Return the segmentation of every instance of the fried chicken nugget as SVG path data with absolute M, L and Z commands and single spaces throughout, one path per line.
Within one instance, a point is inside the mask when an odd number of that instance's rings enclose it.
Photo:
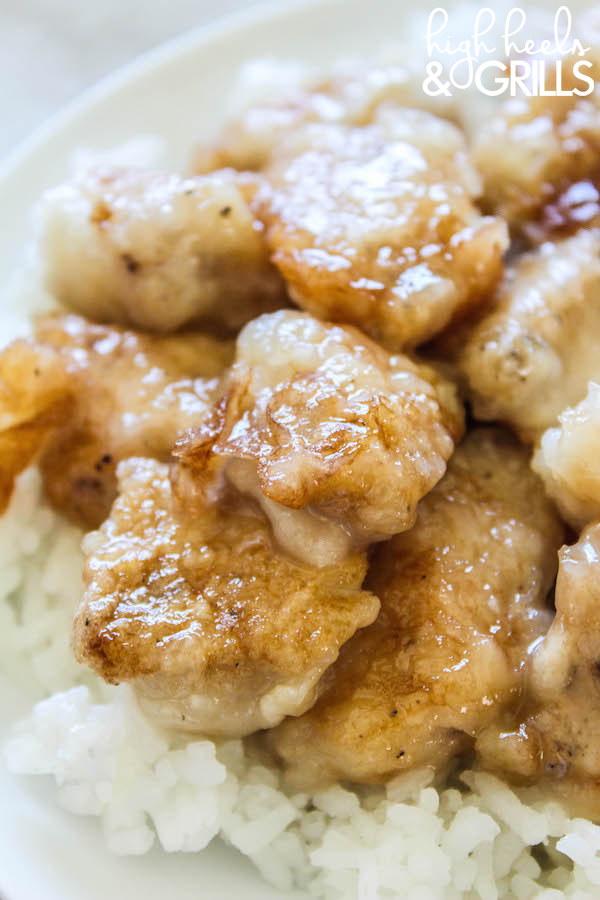
M 106 523 L 84 539 L 86 589 L 74 623 L 75 656 L 109 682 L 129 681 L 135 686 L 145 708 L 165 724 L 215 735 L 239 736 L 277 724 L 286 715 L 298 715 L 313 704 L 320 675 L 335 661 L 342 643 L 376 617 L 380 604 L 374 595 L 360 589 L 366 572 L 366 554 L 350 554 L 337 564 L 320 568 L 296 563 L 276 549 L 268 523 L 234 493 L 227 491 L 212 503 L 199 496 L 184 472 L 178 471 L 178 495 L 172 492 L 167 467 L 149 459 L 131 459 L 119 465 L 120 492 Z
M 108 514 L 116 493 L 116 466 L 119 460 L 140 452 L 166 461 L 179 434 L 202 421 L 209 413 L 219 388 L 219 376 L 231 358 L 231 344 L 197 333 L 173 336 L 150 336 L 118 328 L 93 324 L 77 315 L 47 317 L 36 324 L 35 337 L 9 346 L 0 357 L 0 481 L 4 506 L 8 500 L 16 474 L 37 458 L 40 462 L 46 491 L 53 505 L 83 527 L 97 527 Z
M 283 283 L 269 260 L 262 230 L 249 211 L 239 176 L 230 171 L 189 178 L 160 172 L 105 167 L 82 172 L 74 180 L 47 192 L 38 211 L 39 248 L 49 289 L 64 305 L 97 321 L 166 333 L 190 324 L 206 324 L 226 330 L 235 330 L 255 315 L 286 305 Z
M 488 210 L 504 217 L 515 234 L 524 234 L 535 243 L 574 229 L 583 224 L 600 224 L 598 197 L 600 134 L 600 105 L 596 91 L 585 97 L 573 92 L 585 90 L 586 86 L 573 71 L 573 62 L 562 58 L 560 94 L 549 96 L 533 90 L 531 96 L 519 95 L 501 103 L 486 123 L 478 119 L 472 147 L 473 159 L 484 180 L 484 205 Z M 546 62 L 547 90 L 557 89 L 552 59 Z M 582 69 L 586 76 L 599 80 L 598 51 L 596 47 L 592 69 Z
M 15 479 L 47 444 L 50 435 L 58 428 L 64 425 L 72 412 L 73 405 L 67 373 L 60 355 L 52 347 L 39 347 L 32 340 L 16 340 L 0 354 L 0 514 L 4 512 L 11 498 Z
M 503 221 L 480 215 L 473 201 L 479 190 L 478 177 L 469 162 L 461 133 L 450 123 L 420 109 L 384 109 L 373 124 L 360 128 L 337 125 L 312 125 L 290 135 L 275 152 L 250 206 L 264 225 L 273 260 L 284 277 L 293 302 L 322 319 L 356 325 L 395 351 L 425 342 L 484 301 L 502 273 L 502 256 L 509 243 Z
M 483 733 L 478 743 L 478 751 L 485 765 L 510 776 L 541 783 L 568 798 L 570 803 L 588 817 L 592 816 L 600 795 L 600 697 L 598 688 L 600 649 L 600 525 L 596 522 L 587 527 L 576 544 L 562 548 L 555 594 L 556 616 L 549 630 L 535 650 L 520 714 Z
M 579 402 L 585 395 L 589 379 L 600 378 L 600 359 L 597 348 L 597 337 L 600 327 L 600 231 L 589 230 L 557 243 L 549 242 L 517 259 L 508 269 L 490 310 L 475 323 L 458 330 L 440 351 L 453 353 L 458 370 L 464 378 L 476 418 L 486 421 L 499 420 L 509 425 L 527 442 L 535 442 L 544 430 L 555 425 L 562 410 Z
M 268 738 L 296 782 L 309 786 L 322 781 L 345 779 L 358 782 L 383 782 L 396 773 L 426 764 L 443 773 L 457 754 L 472 747 L 477 734 L 506 708 L 515 708 L 520 697 L 521 673 L 531 643 L 547 630 L 551 616 L 545 601 L 556 571 L 556 551 L 562 540 L 562 526 L 529 467 L 528 454 L 511 436 L 499 430 L 481 429 L 472 432 L 456 450 L 443 480 L 420 503 L 415 527 L 381 546 L 371 560 L 367 585 L 382 600 L 379 618 L 345 645 L 338 660 L 324 676 L 316 705 L 301 718 L 285 720 Z
M 419 501 L 443 475 L 450 454 L 463 429 L 463 414 L 453 385 L 427 366 L 402 355 L 392 355 L 352 328 L 327 325 L 304 313 L 282 311 L 262 317 L 247 325 L 238 337 L 236 362 L 225 383 L 224 397 L 210 428 L 203 428 L 181 438 L 174 452 L 201 477 L 212 456 L 223 461 L 228 479 L 259 502 L 269 517 L 280 541 L 291 553 L 310 562 L 342 558 L 354 541 L 359 547 L 412 527 Z
M 532 462 L 533 467 L 543 479 L 548 494 L 556 503 L 563 517 L 575 530 L 581 530 L 587 523 L 600 520 L 600 458 L 598 452 L 600 429 L 600 385 L 591 381 L 586 397 L 575 407 L 566 409 L 560 414 L 558 426 L 547 430 L 542 436 Z
M 292 130 L 296 130 L 311 122 L 324 122 L 360 126 L 370 124 L 384 104 L 423 107 L 426 103 L 441 114 L 451 114 L 455 112 L 445 98 L 428 98 L 421 89 L 420 83 L 406 67 L 395 64 L 375 64 L 353 61 L 338 65 L 326 79 L 309 86 L 290 89 L 275 100 L 269 99 L 250 106 L 228 124 L 212 145 L 200 147 L 194 155 L 193 171 L 203 173 L 230 167 L 243 171 L 259 171 L 267 165 L 273 152 Z

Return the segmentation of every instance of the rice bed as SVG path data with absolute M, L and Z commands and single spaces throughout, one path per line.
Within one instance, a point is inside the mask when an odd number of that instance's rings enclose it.
M 155 728 L 140 712 L 129 687 L 110 688 L 73 660 L 69 646 L 71 615 L 81 591 L 80 531 L 63 521 L 42 502 L 39 474 L 33 469 L 21 476 L 8 513 L 0 520 L 0 651 L 5 669 L 37 698 L 53 692 L 35 705 L 29 718 L 19 724 L 3 750 L 10 771 L 51 776 L 56 780 L 58 801 L 73 814 L 99 817 L 109 850 L 119 854 L 144 854 L 157 840 L 166 852 L 198 853 L 218 836 L 251 859 L 265 878 L 283 891 L 298 885 L 314 897 L 371 900 L 399 897 L 415 900 L 451 898 L 592 898 L 600 896 L 600 828 L 585 819 L 570 819 L 557 803 L 545 800 L 535 788 L 515 792 L 498 779 L 482 772 L 463 772 L 459 787 L 432 787 L 432 771 L 425 769 L 398 776 L 387 787 L 352 790 L 337 786 L 311 796 L 287 790 L 278 773 L 260 764 L 238 739 L 221 743 L 175 736 Z

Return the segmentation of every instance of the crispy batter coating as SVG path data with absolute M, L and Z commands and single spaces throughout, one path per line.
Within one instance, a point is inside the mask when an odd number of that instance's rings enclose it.
M 126 325 L 158 332 L 170 332 L 190 323 L 202 323 L 233 330 L 259 313 L 281 307 L 285 302 L 281 280 L 270 262 L 261 228 L 253 218 L 244 198 L 239 177 L 231 171 L 184 179 L 176 175 L 133 169 L 101 168 L 82 173 L 71 182 L 47 192 L 39 210 L 39 243 L 50 291 L 68 307 L 98 321 Z
M 536 250 L 519 258 L 508 270 L 496 296 L 492 310 L 475 324 L 453 335 L 457 366 L 466 380 L 475 416 L 483 421 L 500 420 L 512 426 L 523 439 L 534 442 L 546 428 L 555 425 L 558 414 L 566 407 L 577 403 L 584 397 L 589 379 L 600 376 L 600 359 L 597 348 L 597 335 L 600 330 L 600 231 L 583 231 L 562 242 L 544 244 Z
M 133 458 L 119 466 L 120 492 L 107 522 L 84 540 L 86 590 L 74 624 L 75 655 L 109 682 L 132 681 L 148 709 L 164 723 L 216 735 L 241 735 L 277 724 L 286 715 L 299 715 L 315 701 L 315 686 L 324 670 L 336 659 L 341 645 L 359 628 L 372 622 L 380 606 L 375 596 L 360 589 L 367 568 L 364 554 L 348 555 L 341 564 L 320 568 L 298 565 L 275 549 L 268 523 L 236 497 L 220 496 L 217 504 L 206 503 L 191 489 L 182 505 L 173 496 L 166 466 L 151 460 Z
M 420 84 L 406 67 L 394 64 L 376 65 L 354 61 L 338 65 L 326 79 L 306 88 L 298 87 L 275 101 L 270 100 L 248 107 L 240 116 L 229 123 L 212 146 L 198 148 L 193 161 L 194 171 L 202 173 L 229 167 L 245 171 L 258 171 L 265 166 L 281 141 L 291 132 L 311 122 L 326 122 L 360 126 L 370 124 L 383 104 L 424 107 L 429 105 L 442 114 L 451 114 L 452 110 L 445 99 L 434 100 L 423 93 Z
M 429 367 L 401 355 L 391 355 L 353 328 L 327 325 L 302 312 L 282 311 L 261 317 L 246 326 L 238 337 L 236 362 L 226 382 L 225 395 L 213 426 L 180 439 L 175 454 L 201 476 L 212 456 L 227 459 L 227 475 L 239 488 L 261 502 L 281 542 L 293 553 L 313 562 L 343 557 L 351 537 L 361 545 L 409 528 L 414 522 L 418 502 L 444 474 L 446 462 L 463 430 L 463 414 L 453 386 Z
M 590 522 L 600 520 L 600 456 L 598 452 L 600 432 L 600 385 L 591 381 L 586 397 L 575 407 L 564 410 L 559 417 L 559 426 L 547 430 L 543 435 L 532 462 L 533 467 L 543 479 L 547 492 L 557 504 L 563 517 L 578 531 Z
M 595 798 L 600 784 L 600 696 L 599 692 L 600 624 L 600 524 L 596 523 L 586 528 L 577 543 L 560 551 L 560 564 L 555 593 L 556 618 L 532 658 L 532 671 L 527 688 L 528 705 L 522 718 L 513 719 L 512 728 L 505 722 L 500 734 L 492 730 L 482 736 L 479 749 L 487 765 L 511 774 L 573 789 L 578 784 L 596 788 Z
M 47 493 L 54 506 L 85 527 L 97 527 L 107 515 L 116 493 L 115 467 L 120 459 L 140 453 L 166 460 L 178 434 L 202 421 L 209 412 L 219 387 L 219 376 L 231 358 L 231 345 L 197 333 L 168 337 L 145 335 L 113 327 L 92 324 L 78 315 L 49 317 L 38 322 L 34 339 L 13 343 L 0 358 L 0 482 L 3 501 L 8 501 L 15 475 L 39 455 Z
M 29 340 L 16 340 L 0 354 L 0 514 L 4 512 L 12 494 L 15 478 L 47 443 L 49 437 L 58 427 L 62 427 L 72 413 L 73 407 L 68 375 L 60 355 L 51 347 L 40 346 Z
M 520 94 L 501 103 L 487 122 L 477 121 L 472 149 L 474 162 L 484 178 L 484 202 L 488 210 L 506 218 L 516 233 L 524 231 L 531 239 L 538 241 L 559 230 L 574 230 L 578 225 L 588 223 L 598 216 L 597 198 L 590 200 L 600 169 L 598 158 L 600 147 L 600 105 L 596 91 L 588 96 L 540 96 L 537 90 L 530 98 Z M 576 77 L 572 68 L 574 62 L 562 58 L 562 91 L 585 90 L 585 84 Z M 556 89 L 553 60 L 547 60 L 547 90 Z M 598 64 L 596 59 L 593 69 L 581 69 L 589 77 L 598 78 Z
M 285 721 L 272 735 L 271 741 L 295 780 L 309 785 L 327 778 L 375 782 L 415 766 L 429 765 L 443 771 L 454 756 L 472 745 L 475 735 L 503 709 L 518 702 L 521 670 L 531 643 L 548 628 L 549 615 L 544 602 L 556 572 L 556 551 L 562 539 L 562 527 L 529 467 L 527 453 L 510 436 L 498 430 L 481 429 L 471 433 L 454 453 L 443 481 L 420 503 L 415 528 L 382 545 L 372 559 L 367 585 L 381 598 L 381 612 L 375 623 L 357 634 L 343 649 L 337 662 L 324 676 L 317 705 L 299 719 Z
M 421 110 L 387 109 L 371 125 L 359 128 L 336 125 L 310 125 L 281 143 L 251 204 L 255 214 L 267 225 L 266 239 L 294 302 L 320 318 L 356 325 L 394 350 L 423 343 L 485 300 L 502 273 L 502 255 L 507 246 L 506 225 L 498 219 L 481 217 L 473 203 L 479 181 L 466 156 L 462 135 L 452 124 Z

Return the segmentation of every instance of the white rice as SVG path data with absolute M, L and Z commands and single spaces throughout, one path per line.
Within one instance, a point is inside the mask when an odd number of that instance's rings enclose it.
M 515 792 L 491 774 L 464 772 L 459 787 L 432 787 L 432 771 L 425 769 L 399 776 L 384 788 L 363 788 L 356 792 L 337 786 L 310 796 L 287 790 L 278 772 L 265 767 L 237 740 L 220 744 L 161 732 L 142 716 L 128 687 L 109 688 L 74 661 L 69 648 L 70 618 L 80 594 L 80 531 L 65 523 L 41 501 L 39 474 L 32 469 L 21 476 L 9 510 L 0 521 L 0 655 L 7 671 L 34 696 L 51 695 L 36 704 L 29 718 L 17 726 L 3 753 L 10 771 L 51 776 L 56 781 L 58 802 L 74 814 L 99 817 L 108 847 L 117 854 L 145 854 L 156 840 L 168 852 L 198 853 L 218 836 L 250 858 L 267 880 L 284 891 L 299 886 L 315 897 L 369 900 L 397 897 L 419 900 L 468 897 L 490 900 L 500 897 L 583 900 L 600 896 L 600 827 L 582 819 L 570 819 L 557 803 L 544 800 L 535 789 Z

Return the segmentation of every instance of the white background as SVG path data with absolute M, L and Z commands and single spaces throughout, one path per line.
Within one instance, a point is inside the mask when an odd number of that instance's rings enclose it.
M 101 77 L 145 51 L 174 36 L 243 8 L 256 4 L 257 0 L 125 0 L 0 0 L 0 158 L 10 151 L 38 125 L 63 105 Z

